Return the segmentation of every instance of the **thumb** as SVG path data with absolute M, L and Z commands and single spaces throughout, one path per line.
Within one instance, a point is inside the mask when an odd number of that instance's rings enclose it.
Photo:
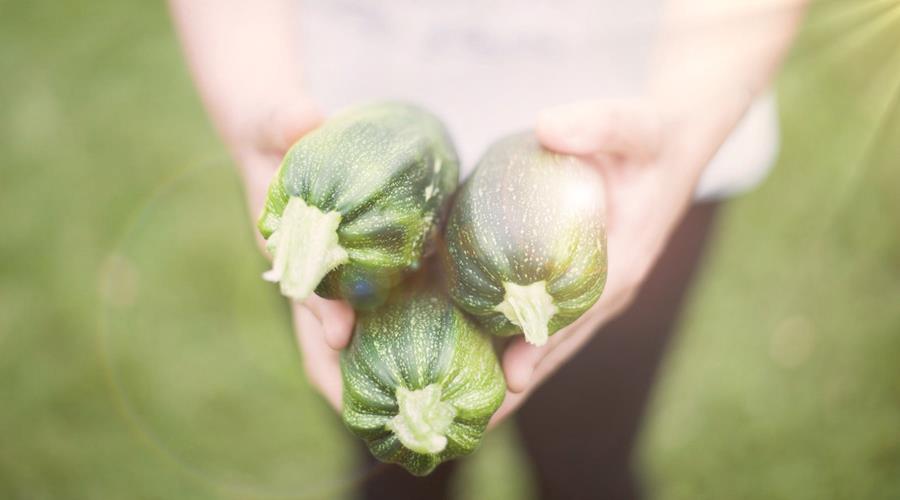
M 311 100 L 302 98 L 285 103 L 272 113 L 261 129 L 260 142 L 263 148 L 274 153 L 283 154 L 298 140 L 304 135 L 316 127 L 323 121 L 324 117 L 322 110 Z
M 611 154 L 640 159 L 649 158 L 656 154 L 660 143 L 661 125 L 658 116 L 644 105 L 636 101 L 618 101 L 588 100 L 550 108 L 539 114 L 536 126 L 536 135 L 543 145 L 549 149 L 562 153 L 578 155 Z

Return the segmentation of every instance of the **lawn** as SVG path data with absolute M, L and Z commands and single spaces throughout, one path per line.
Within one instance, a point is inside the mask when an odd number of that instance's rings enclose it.
M 0 2 L 0 215 L 0 498 L 118 499 L 123 498 L 331 498 L 351 495 L 354 484 L 379 471 L 355 472 L 353 439 L 304 379 L 291 332 L 286 304 L 259 276 L 266 266 L 254 245 L 237 177 L 203 113 L 182 61 L 162 3 L 106 0 L 91 2 Z M 638 457 L 649 488 L 664 499 L 729 498 L 897 498 L 900 494 L 900 109 L 900 3 L 886 0 L 825 0 L 817 6 L 779 83 L 785 145 L 776 172 L 761 189 L 730 204 L 721 222 L 721 232 L 664 369 Z M 462 498 L 522 498 L 531 492 L 527 468 L 511 427 L 500 427 L 466 465 L 457 491 Z

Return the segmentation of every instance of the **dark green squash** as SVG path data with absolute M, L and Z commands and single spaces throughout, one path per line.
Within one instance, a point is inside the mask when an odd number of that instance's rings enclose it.
M 443 202 L 456 188 L 458 181 L 458 159 L 444 126 L 435 116 L 415 106 L 388 102 L 355 107 L 336 115 L 298 141 L 287 154 L 269 189 L 267 200 L 258 225 L 273 259 L 273 269 L 265 274 L 267 280 L 279 282 L 282 294 L 301 301 L 314 291 L 323 297 L 347 299 L 357 307 L 373 307 L 383 301 L 390 289 L 408 272 L 417 268 L 438 223 Z
M 460 307 L 478 318 L 490 333 L 504 336 L 523 332 L 530 343 L 542 346 L 550 335 L 577 319 L 599 299 L 605 283 L 606 271 L 605 202 L 602 177 L 595 169 L 573 157 L 556 154 L 542 148 L 532 134 L 519 134 L 501 140 L 490 147 L 458 194 L 447 222 L 445 259 L 451 296 Z
M 444 295 L 414 288 L 396 296 L 379 309 L 359 315 L 351 345 L 342 353 L 341 364 L 343 379 L 343 420 L 352 432 L 367 442 L 372 453 L 381 461 L 400 464 L 415 475 L 426 475 L 442 462 L 470 453 L 476 448 L 491 417 L 501 404 L 505 393 L 504 378 L 489 339 Z

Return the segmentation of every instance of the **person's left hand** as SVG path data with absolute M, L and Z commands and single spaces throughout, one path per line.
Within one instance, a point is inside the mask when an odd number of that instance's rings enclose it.
M 608 278 L 604 292 L 598 302 L 576 322 L 550 337 L 546 345 L 539 347 L 527 344 L 521 336 L 514 337 L 502 354 L 502 364 L 508 388 L 504 403 L 492 419 L 492 426 L 508 416 L 549 376 L 579 350 L 598 328 L 622 311 L 631 301 L 659 255 L 673 230 L 689 206 L 700 172 L 717 147 L 688 141 L 681 128 L 666 126 L 654 108 L 643 102 L 587 101 L 550 109 L 540 114 L 536 129 L 537 137 L 547 149 L 578 156 L 597 167 L 604 176 L 607 202 Z

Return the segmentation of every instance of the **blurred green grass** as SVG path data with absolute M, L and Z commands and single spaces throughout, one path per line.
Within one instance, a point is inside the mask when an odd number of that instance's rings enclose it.
M 285 303 L 257 277 L 266 265 L 255 249 L 236 178 L 201 109 L 182 62 L 163 5 L 155 2 L 0 2 L 0 215 L 0 396 L 0 498 L 328 498 L 351 495 L 354 482 L 366 479 L 353 469 L 353 440 L 307 384 L 295 353 Z M 895 498 L 900 495 L 900 295 L 900 143 L 898 20 L 896 1 L 829 1 L 818 5 L 779 84 L 786 145 L 777 171 L 762 189 L 732 204 L 722 222 L 721 236 L 666 367 L 640 452 L 647 485 L 661 498 Z M 498 429 L 467 464 L 456 491 L 463 498 L 521 498 L 531 493 L 527 465 L 519 454 L 512 427 Z
M 653 410 L 644 432 L 640 456 L 649 490 L 659 499 L 900 499 L 900 56 L 900 3 L 894 1 L 822 2 L 816 4 L 779 83 L 784 147 L 775 173 L 760 190 L 730 204 L 718 240 L 662 373 Z

